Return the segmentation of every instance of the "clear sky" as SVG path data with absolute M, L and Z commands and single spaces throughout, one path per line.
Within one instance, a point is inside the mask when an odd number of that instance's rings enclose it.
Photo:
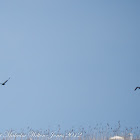
M 4 0 L 0 2 L 0 83 L 11 77 L 5 86 L 0 86 L 0 129 L 3 130 L 12 128 L 15 129 L 30 127 L 37 129 L 57 126 L 58 124 L 65 129 L 73 127 L 92 125 L 96 123 L 107 122 L 113 124 L 120 120 L 123 125 L 134 126 L 140 126 L 140 90 L 134 91 L 135 86 L 140 86 L 140 0 L 107 0 L 105 1 L 95 0 L 10 0 Z

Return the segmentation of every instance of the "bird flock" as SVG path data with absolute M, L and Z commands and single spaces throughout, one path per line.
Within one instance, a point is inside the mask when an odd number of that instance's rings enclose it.
M 4 85 L 9 81 L 10 77 L 9 76 L 9 80 L 8 78 L 5 82 L 1 83 L 0 84 L 3 85 Z M 136 91 L 138 89 L 140 89 L 140 87 L 137 87 L 133 90 Z

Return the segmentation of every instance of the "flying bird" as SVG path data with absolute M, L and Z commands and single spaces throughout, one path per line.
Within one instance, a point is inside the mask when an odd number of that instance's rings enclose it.
M 135 90 L 140 89 L 140 87 L 136 87 Z
M 2 83 L 0 83 L 1 85 L 5 85 L 6 83 L 6 81 L 7 83 L 10 78 L 9 76 L 9 79 Z

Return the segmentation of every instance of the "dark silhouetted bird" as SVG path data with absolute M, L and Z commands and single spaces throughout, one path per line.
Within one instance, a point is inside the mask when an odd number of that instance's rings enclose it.
M 140 89 L 140 87 L 136 87 L 135 90 Z
M 10 78 L 9 76 L 9 79 L 2 83 L 0 83 L 1 85 L 5 85 L 6 83 L 6 81 L 7 83 Z

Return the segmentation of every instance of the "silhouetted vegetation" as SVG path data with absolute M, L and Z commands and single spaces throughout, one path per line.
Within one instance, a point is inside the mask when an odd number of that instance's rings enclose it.
M 104 126 L 101 124 L 96 124 L 94 127 L 90 126 L 87 128 L 86 129 L 82 127 L 77 129 L 72 128 L 72 129 L 64 131 L 66 132 L 61 132 L 60 125 L 58 125 L 58 129 L 56 130 L 49 130 L 51 129 L 43 130 L 33 130 L 33 129 L 28 127 L 25 131 L 23 130 L 20 132 L 16 132 L 13 130 L 9 130 L 4 132 L 4 134 L 1 133 L 0 135 L 0 139 L 5 140 L 57 140 L 55 139 L 60 140 L 109 140 L 110 137 L 115 136 L 120 136 L 124 138 L 124 140 L 130 140 L 130 133 L 133 137 L 133 140 L 140 140 L 140 131 L 138 126 L 133 128 L 131 127 L 127 127 L 123 128 L 122 129 L 121 124 L 119 120 L 117 124 L 114 128 L 108 123 Z

